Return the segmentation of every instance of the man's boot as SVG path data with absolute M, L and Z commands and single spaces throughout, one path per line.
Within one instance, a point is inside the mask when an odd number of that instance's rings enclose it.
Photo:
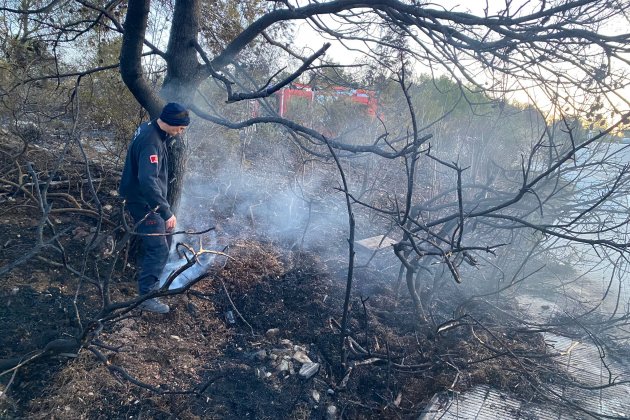
M 167 304 L 163 303 L 157 298 L 152 298 L 144 301 L 137 307 L 140 309 L 146 311 L 164 314 L 168 313 L 171 310 Z

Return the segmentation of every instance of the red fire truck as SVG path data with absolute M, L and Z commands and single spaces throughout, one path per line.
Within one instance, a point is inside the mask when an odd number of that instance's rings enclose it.
M 378 103 L 375 91 L 337 86 L 332 86 L 327 88 L 317 89 L 305 84 L 299 84 L 295 83 L 278 91 L 276 94 L 278 101 L 278 112 L 281 117 L 285 117 L 291 107 L 291 103 L 298 98 L 306 99 L 311 102 L 321 99 L 332 98 L 346 98 L 355 103 L 366 105 L 366 114 L 373 118 L 376 117 Z

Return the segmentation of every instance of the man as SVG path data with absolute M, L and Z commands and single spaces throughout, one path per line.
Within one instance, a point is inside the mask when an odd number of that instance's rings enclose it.
M 141 234 L 144 255 L 139 263 L 140 267 L 138 282 L 139 295 L 144 295 L 159 287 L 158 280 L 167 262 L 170 245 L 170 236 L 165 235 L 176 227 L 176 217 L 172 212 L 167 201 L 168 177 L 168 164 L 167 141 L 173 137 L 182 134 L 190 122 L 188 111 L 182 105 L 175 103 L 168 103 L 163 109 L 158 119 L 142 124 L 137 130 L 129 147 L 123 172 L 119 192 L 126 199 L 127 207 L 137 227 L 136 231 Z M 155 297 L 141 303 L 139 307 L 144 310 L 160 313 L 168 313 L 170 308 Z

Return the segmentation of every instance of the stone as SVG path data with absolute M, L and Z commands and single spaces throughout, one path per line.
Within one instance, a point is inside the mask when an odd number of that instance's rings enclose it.
M 229 310 L 227 312 L 226 310 L 225 316 L 226 322 L 231 325 L 237 324 L 236 323 L 236 319 L 235 319 L 233 311 Z
M 333 405 L 330 405 L 327 407 L 326 414 L 328 420 L 333 420 L 337 419 L 337 411 L 338 411 L 337 407 Z
M 298 373 L 301 378 L 307 380 L 311 378 L 317 374 L 321 365 L 318 363 L 305 363 L 301 368 Z
M 290 363 L 286 360 L 282 360 L 278 365 L 277 367 L 277 371 L 282 372 L 288 371 L 290 367 L 289 364 Z
M 321 397 L 320 393 L 316 390 L 313 390 L 311 394 L 312 397 L 315 402 L 317 403 L 319 402 Z
M 257 351 L 254 355 L 254 358 L 257 360 L 265 360 L 267 357 L 267 353 L 265 349 Z
M 288 348 L 292 348 L 293 347 L 293 343 L 289 340 L 287 339 L 283 339 L 279 341 L 280 344 Z
M 267 338 L 274 338 L 279 334 L 280 330 L 279 328 L 270 328 L 272 329 L 268 329 L 265 334 Z
M 292 355 L 293 359 L 302 364 L 312 363 L 312 361 L 304 351 L 297 351 Z

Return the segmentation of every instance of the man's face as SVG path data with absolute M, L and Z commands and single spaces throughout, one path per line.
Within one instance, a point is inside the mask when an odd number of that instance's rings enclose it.
M 176 136 L 180 135 L 184 133 L 187 127 L 185 126 L 172 126 L 167 124 L 163 124 L 165 125 L 164 130 L 166 132 L 170 135 L 172 136 Z

